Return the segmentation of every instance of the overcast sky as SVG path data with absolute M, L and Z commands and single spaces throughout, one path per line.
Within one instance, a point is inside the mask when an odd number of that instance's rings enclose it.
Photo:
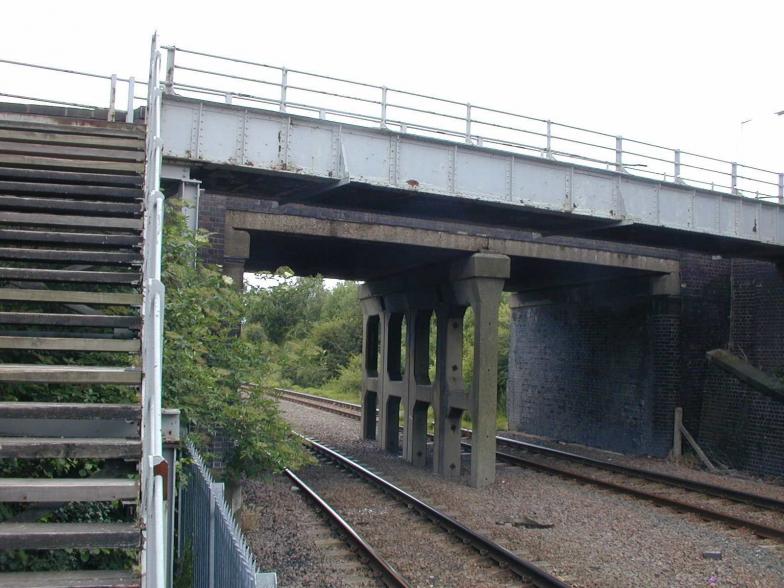
M 784 118 L 771 115 L 784 107 L 783 3 L 771 1 L 655 2 L 524 2 L 356 1 L 239 2 L 234 0 L 149 2 L 145 0 L 125 3 L 93 2 L 15 2 L 4 5 L 0 53 L 3 57 L 100 72 L 146 77 L 149 37 L 156 28 L 165 43 L 330 74 L 463 100 L 731 159 L 738 159 L 770 169 L 784 170 Z M 1 66 L 2 91 L 12 94 L 22 82 L 18 69 Z M 743 140 L 739 143 L 740 122 L 752 118 L 744 127 Z

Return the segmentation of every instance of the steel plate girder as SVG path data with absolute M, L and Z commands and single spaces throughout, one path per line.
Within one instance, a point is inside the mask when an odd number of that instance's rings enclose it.
M 531 211 L 558 212 L 576 216 L 616 221 L 784 246 L 784 205 L 621 173 L 589 168 L 538 157 L 515 155 L 492 149 L 416 136 L 269 111 L 166 96 L 163 102 L 162 131 L 165 157 L 323 178 L 343 179 L 375 186 L 519 206 Z

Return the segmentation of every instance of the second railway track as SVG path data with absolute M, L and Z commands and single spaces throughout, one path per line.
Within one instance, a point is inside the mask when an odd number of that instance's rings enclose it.
M 568 588 L 569 585 L 468 527 L 335 450 L 303 436 L 303 443 L 325 465 L 337 466 L 343 472 L 336 472 L 330 468 L 312 468 L 299 476 L 286 472 L 324 511 L 330 511 L 340 529 L 378 572 L 383 583 L 389 586 L 445 585 L 452 586 L 534 586 L 541 588 Z M 363 526 L 365 538 L 361 538 L 350 526 Z M 356 484 L 346 483 L 346 474 L 351 475 Z M 368 534 L 373 536 L 371 548 Z
M 707 520 L 715 520 L 734 528 L 745 528 L 762 537 L 784 542 L 784 501 L 766 496 L 740 491 L 720 485 L 706 483 L 653 471 L 630 467 L 530 443 L 497 436 L 497 444 L 504 449 L 497 452 L 498 460 L 599 486 L 608 490 L 626 494 L 683 512 L 691 513 Z M 284 389 L 275 390 L 284 399 L 358 420 L 360 407 L 355 404 Z M 470 443 L 463 444 L 470 451 Z

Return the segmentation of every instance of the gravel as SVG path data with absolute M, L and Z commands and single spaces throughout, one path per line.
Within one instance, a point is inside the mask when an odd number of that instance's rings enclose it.
M 383 453 L 375 443 L 360 440 L 359 422 L 281 400 L 281 410 L 297 431 L 313 436 L 362 461 L 422 499 L 450 513 L 463 523 L 475 529 L 576 587 L 637 586 L 655 587 L 728 586 L 770 587 L 784 586 L 784 547 L 771 540 L 762 540 L 742 529 L 732 530 L 719 523 L 708 522 L 636 499 L 554 476 L 510 466 L 498 465 L 496 483 L 485 489 L 473 489 L 462 483 L 449 482 L 423 469 L 413 467 L 398 457 Z M 740 480 L 740 488 L 760 491 L 757 481 Z M 703 553 L 721 550 L 722 560 L 704 558 Z M 530 528 L 532 521 L 552 526 L 548 528 Z M 666 470 L 680 475 L 684 468 Z M 780 488 L 774 487 L 768 489 L 775 496 Z M 488 580 L 482 586 L 497 585 Z
M 380 586 L 365 565 L 361 563 L 350 549 L 314 510 L 289 479 L 282 474 L 258 480 L 247 480 L 243 486 L 243 508 L 240 523 L 262 570 L 277 572 L 279 587 L 308 587 Z

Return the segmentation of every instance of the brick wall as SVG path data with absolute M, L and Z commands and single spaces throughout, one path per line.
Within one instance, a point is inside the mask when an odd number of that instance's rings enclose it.
M 666 345 L 663 335 L 668 328 L 665 321 L 648 321 L 649 306 L 646 301 L 618 300 L 609 305 L 590 300 L 579 303 L 568 303 L 514 309 L 510 352 L 508 402 L 510 428 L 522 431 L 599 447 L 635 453 L 647 451 L 653 443 L 653 426 L 655 407 L 656 373 L 662 369 L 654 365 L 652 348 Z
M 784 476 L 784 404 L 775 401 L 752 389 L 717 367 L 711 365 L 706 372 L 698 440 L 710 455 L 730 466 L 764 474 Z M 773 264 L 744 260 L 735 260 L 732 264 L 731 348 L 739 355 L 746 357 L 750 363 L 770 373 L 784 375 L 784 281 Z
M 624 452 L 666 455 L 670 448 L 674 407 L 683 406 L 686 426 L 710 454 L 732 467 L 774 475 L 784 475 L 784 406 L 756 392 L 708 363 L 704 354 L 710 349 L 727 347 L 730 338 L 737 352 L 745 354 L 754 365 L 770 372 L 784 373 L 784 280 L 772 264 L 743 260 L 728 261 L 685 252 L 681 257 L 681 299 L 612 299 L 599 295 L 554 305 L 514 309 L 509 363 L 508 406 L 510 427 L 522 431 Z

